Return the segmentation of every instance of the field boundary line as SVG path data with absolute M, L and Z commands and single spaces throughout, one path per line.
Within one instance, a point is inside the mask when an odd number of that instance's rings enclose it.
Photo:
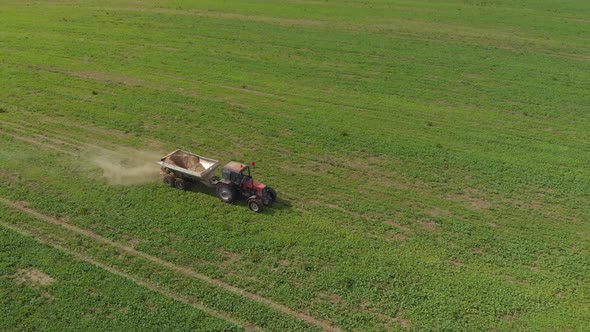
M 42 244 L 47 245 L 63 252 L 80 260 L 88 263 L 129 280 L 136 284 L 141 286 L 177 301 L 184 303 L 215 317 L 226 321 L 243 328 L 248 331 L 256 331 L 260 330 L 249 323 L 242 322 L 223 313 L 207 307 L 200 303 L 188 297 L 156 285 L 150 283 L 142 279 L 138 278 L 118 269 L 100 262 L 86 255 L 68 249 L 38 234 L 33 233 L 13 225 L 0 221 L 0 225 L 5 228 L 24 236 L 29 237 Z
M 236 294 L 240 295 L 246 298 L 260 303 L 289 316 L 296 318 L 317 326 L 326 331 L 339 331 L 341 330 L 325 321 L 317 319 L 307 314 L 296 311 L 286 306 L 273 301 L 269 299 L 229 284 L 221 280 L 215 279 L 185 267 L 180 266 L 157 257 L 137 250 L 133 248 L 113 241 L 91 231 L 77 227 L 63 220 L 43 214 L 37 211 L 0 197 L 0 202 L 9 207 L 25 213 L 55 225 L 61 226 L 73 232 L 96 240 L 107 244 L 137 257 L 140 257 L 157 264 L 185 275 L 202 281 L 206 283 Z

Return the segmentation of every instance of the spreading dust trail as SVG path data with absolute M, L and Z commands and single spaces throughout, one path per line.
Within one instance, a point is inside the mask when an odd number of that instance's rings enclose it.
M 124 185 L 131 185 L 148 183 L 158 179 L 159 168 L 156 163 L 164 153 L 121 148 L 117 150 L 98 149 L 89 155 L 90 161 L 102 170 L 104 178 L 111 184 Z

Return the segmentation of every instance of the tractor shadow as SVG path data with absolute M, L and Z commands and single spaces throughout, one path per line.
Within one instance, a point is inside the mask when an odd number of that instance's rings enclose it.
M 264 213 L 269 214 L 271 215 L 279 211 L 288 210 L 292 208 L 292 205 L 290 201 L 281 197 L 277 195 L 278 196 L 275 202 L 269 207 L 265 207 L 265 209 L 261 212 Z M 244 205 L 248 205 L 246 203 L 244 200 Z M 248 208 L 247 206 L 245 207 Z
M 292 207 L 291 201 L 281 197 L 279 193 L 277 200 L 269 207 L 264 207 L 263 212 L 261 213 L 272 214 L 276 211 L 279 211 L 291 209 Z M 187 191 L 200 194 L 205 194 L 214 197 L 218 199 L 217 191 L 215 187 L 208 187 L 203 184 L 197 183 L 193 183 L 185 190 Z M 246 208 L 244 209 L 249 209 L 246 199 L 241 198 L 230 204 L 237 205 Z
M 206 194 L 215 197 L 217 197 L 216 187 L 208 187 L 203 184 L 197 183 L 191 183 L 186 190 L 187 191 L 197 193 Z

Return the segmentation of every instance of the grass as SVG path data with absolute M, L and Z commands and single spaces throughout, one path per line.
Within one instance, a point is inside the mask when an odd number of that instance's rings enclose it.
M 0 324 L 3 330 L 21 329 L 26 330 L 69 330 L 73 331 L 89 329 L 112 330 L 126 329 L 173 330 L 239 330 L 236 326 L 219 319 L 213 318 L 197 310 L 145 289 L 125 279 L 89 264 L 84 263 L 47 246 L 44 246 L 3 227 L 0 233 L 2 241 L 1 288 L 2 320 Z M 52 281 L 47 284 L 26 278 L 20 281 L 14 276 L 32 269 L 50 276 Z M 12 214 L 3 209 L 2 218 L 9 218 L 14 221 L 26 221 L 26 217 Z
M 11 202 L 26 201 L 29 210 L 62 220 L 81 229 L 258 296 L 249 298 L 54 224 L 7 203 L 0 204 L 1 244 L 14 255 L 1 255 L 2 329 L 126 329 L 215 330 L 235 329 L 302 330 L 333 328 L 347 330 L 588 330 L 590 313 L 589 282 L 590 158 L 588 120 L 589 53 L 586 24 L 590 8 L 584 0 L 557 4 L 547 1 L 365 1 L 287 1 L 135 3 L 121 1 L 79 2 L 4 2 L 0 7 L 0 197 Z M 111 185 L 89 161 L 99 147 L 115 151 L 124 148 L 165 153 L 178 147 L 221 160 L 257 161 L 254 177 L 276 188 L 282 200 L 263 214 L 253 214 L 242 204 L 226 205 L 207 193 L 175 191 L 156 181 L 134 186 Z M 50 286 L 17 283 L 18 270 L 38 269 L 56 279 Z M 97 262 L 132 278 L 126 278 L 88 262 Z M 121 301 L 134 310 L 116 311 Z M 187 302 L 170 299 L 170 293 Z

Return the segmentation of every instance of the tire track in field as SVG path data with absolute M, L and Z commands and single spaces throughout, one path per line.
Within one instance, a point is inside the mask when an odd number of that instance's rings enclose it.
M 35 134 L 40 135 L 44 135 L 48 133 L 52 133 L 55 135 L 56 133 L 50 129 L 46 124 L 38 124 L 36 125 L 30 122 L 26 122 L 25 120 L 21 120 L 12 118 L 10 120 L 6 119 L 1 119 L 0 117 L 0 122 L 1 128 L 8 129 L 15 131 L 23 132 L 29 135 Z M 69 144 L 72 142 L 66 142 Z
M 151 154 L 157 152 L 156 160 L 165 153 L 161 148 L 162 145 L 157 141 L 152 140 L 142 145 L 147 145 L 147 149 L 140 150 L 110 141 L 108 141 L 108 137 L 127 138 L 123 133 L 117 130 L 98 128 L 89 129 L 81 124 L 68 123 L 68 125 L 88 132 L 89 136 L 82 132 L 77 132 L 78 135 L 63 132 L 69 128 L 59 128 L 55 125 L 63 125 L 63 123 L 57 122 L 53 119 L 42 117 L 36 125 L 20 120 L 12 119 L 8 121 L 0 119 L 0 125 L 8 126 L 12 129 L 29 135 L 33 135 L 54 142 L 59 145 L 70 147 L 82 157 L 87 158 L 92 158 L 98 155 L 103 155 L 116 156 L 123 159 L 138 154 L 149 154 L 151 159 Z M 53 123 L 51 129 L 47 127 L 47 122 Z M 89 135 L 99 135 L 93 137 Z
M 80 146 L 79 147 L 80 142 L 76 143 L 69 142 L 62 139 L 46 135 L 47 130 L 42 130 L 38 128 L 32 126 L 26 127 L 21 125 L 0 120 L 0 124 L 5 126 L 0 129 L 0 130 L 9 131 L 13 132 L 18 135 L 22 134 L 23 135 L 28 136 L 32 139 L 36 138 L 44 140 L 55 144 L 63 147 L 68 146 L 75 150 L 79 150 Z
M 129 280 L 136 284 L 177 301 L 187 304 L 212 316 L 226 321 L 243 328 L 247 331 L 258 331 L 260 329 L 248 323 L 242 322 L 233 318 L 222 312 L 209 308 L 194 300 L 188 297 L 178 293 L 153 284 L 145 280 L 133 276 L 125 272 L 97 261 L 87 255 L 65 248 L 39 233 L 31 232 L 7 223 L 0 221 L 0 225 L 5 228 L 15 232 L 23 236 L 32 238 L 39 243 L 49 246 L 63 252 L 80 260 L 91 264 L 113 274 Z
M 93 165 L 103 169 L 105 171 L 104 166 L 98 164 L 97 159 L 108 158 L 110 164 L 110 158 L 114 158 L 117 160 L 125 160 L 132 156 L 142 156 L 136 159 L 137 164 L 145 166 L 148 160 L 157 160 L 164 152 L 159 151 L 158 153 L 139 150 L 109 142 L 102 140 L 100 142 L 103 146 L 90 143 L 80 136 L 69 135 L 65 135 L 59 132 L 45 129 L 45 127 L 37 127 L 27 124 L 19 124 L 0 120 L 0 124 L 10 127 L 11 133 L 6 132 L 7 135 L 24 137 L 18 134 L 23 134 L 53 143 L 60 147 L 60 152 L 68 153 L 73 156 L 91 161 Z M 54 145 L 48 143 L 43 146 L 55 149 Z M 64 149 L 70 148 L 71 153 Z M 155 147 L 150 150 L 157 151 Z M 128 171 L 126 176 L 130 176 Z M 97 138 L 94 142 L 100 139 Z
M 74 155 L 78 155 L 82 153 L 86 150 L 109 150 L 105 148 L 91 143 L 84 142 L 83 138 L 70 135 L 65 135 L 53 130 L 48 130 L 30 125 L 25 126 L 0 120 L 0 124 L 6 124 L 10 126 L 10 132 L 4 130 L 5 135 L 10 135 L 14 137 L 18 136 L 22 138 L 24 137 L 19 134 L 22 134 L 30 136 L 29 140 L 33 140 L 33 136 L 56 144 L 61 146 L 60 151 Z M 118 149 L 123 149 L 123 147 L 110 143 L 102 142 L 104 143 Z M 51 148 L 55 146 L 48 143 L 45 144 L 40 142 L 38 143 Z M 68 147 L 76 152 L 76 153 L 62 149 Z M 37 133 L 43 130 L 43 134 Z M 4 132 L 1 128 L 0 132 Z
M 29 137 L 22 136 L 15 133 L 0 129 L 0 133 L 18 140 L 37 145 L 41 147 L 50 149 L 61 153 L 68 154 L 74 156 L 78 155 L 78 154 L 68 150 L 65 150 L 52 144 L 46 142 L 42 142 Z
M 126 140 L 131 136 L 119 130 L 113 129 L 109 129 L 100 127 L 93 124 L 77 122 L 69 119 L 57 119 L 53 117 L 42 115 L 43 116 L 38 116 L 43 122 L 42 128 L 45 128 L 48 122 L 55 126 L 61 126 L 74 127 L 83 131 L 102 136 L 109 138 L 115 137 L 119 139 Z M 64 134 L 63 131 L 59 131 L 60 134 Z
M 236 294 L 265 305 L 277 311 L 297 319 L 303 320 L 308 323 L 319 327 L 326 331 L 341 331 L 336 327 L 332 326 L 329 322 L 315 318 L 305 313 L 296 311 L 286 306 L 269 299 L 234 286 L 220 280 L 212 278 L 185 267 L 174 264 L 152 255 L 137 250 L 131 247 L 113 241 L 86 229 L 82 229 L 67 222 L 44 214 L 11 201 L 0 197 L 0 203 L 12 208 L 30 215 L 36 218 L 67 229 L 82 236 L 88 237 L 123 251 L 131 255 L 145 259 L 151 262 L 175 271 L 182 274 L 199 280 L 210 285 L 215 286 L 232 293 Z
M 103 147 L 87 142 L 91 139 L 85 137 L 68 134 L 61 132 L 54 128 L 50 130 L 47 126 L 45 118 L 43 125 L 34 125 L 30 123 L 24 123 L 18 120 L 14 120 L 10 121 L 0 120 L 0 124 L 8 125 L 14 130 L 18 130 L 29 134 L 33 131 L 37 131 L 36 135 L 48 137 L 47 138 L 73 147 L 77 149 L 83 146 L 100 149 L 104 149 Z M 106 144 L 119 147 L 115 144 L 108 142 L 100 141 Z M 115 133 L 111 134 L 115 136 Z M 37 133 L 42 132 L 43 134 Z M 90 130 L 84 129 L 90 131 Z

